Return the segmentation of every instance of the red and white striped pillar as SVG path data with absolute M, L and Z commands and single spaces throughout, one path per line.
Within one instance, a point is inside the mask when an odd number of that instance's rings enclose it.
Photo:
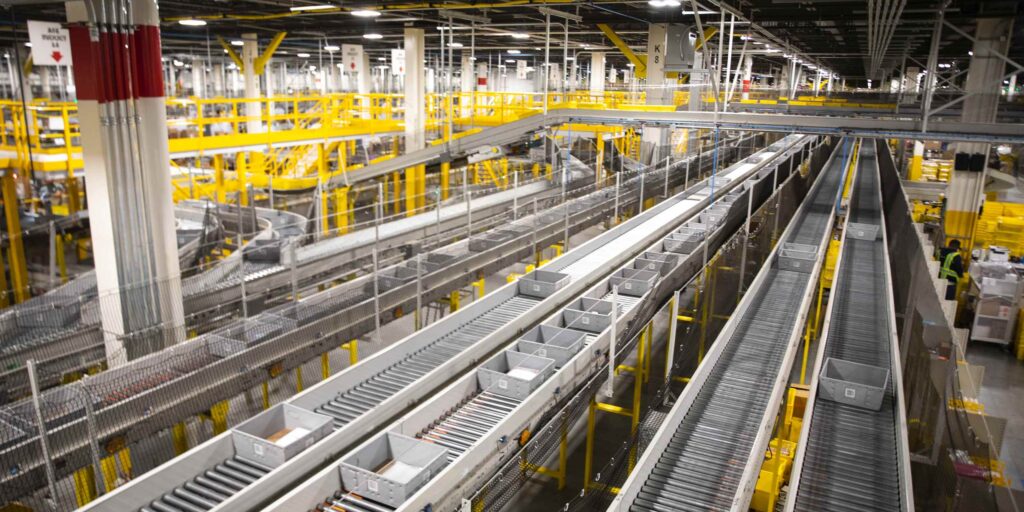
M 124 6 L 130 2 L 132 20 L 121 20 L 123 29 L 114 28 L 115 24 L 89 18 L 89 12 L 102 19 L 105 4 L 95 0 L 88 9 L 85 1 L 67 2 L 73 71 L 77 90 L 81 136 L 93 250 L 108 364 L 115 366 L 182 339 L 184 330 L 181 283 L 171 185 L 158 10 L 156 0 L 122 0 Z M 134 337 L 131 346 L 126 346 L 124 334 L 147 332 L 150 336 Z

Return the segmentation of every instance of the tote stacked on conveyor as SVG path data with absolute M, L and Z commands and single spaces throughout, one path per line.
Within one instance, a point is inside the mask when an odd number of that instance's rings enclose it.
M 744 509 L 746 487 L 750 485 L 752 459 L 759 466 L 763 449 L 757 445 L 765 442 L 765 421 L 775 413 L 769 409 L 773 398 L 780 395 L 781 375 L 788 375 L 797 335 L 803 319 L 801 315 L 813 290 L 814 264 L 821 259 L 840 185 L 843 181 L 845 160 L 838 149 L 785 234 L 772 265 L 763 269 L 672 410 L 612 506 L 613 510 L 673 512 Z M 802 246 L 812 249 L 809 258 Z
M 825 329 L 826 333 L 818 359 L 821 374 L 815 379 L 794 468 L 786 511 L 912 511 L 912 493 L 907 492 L 906 433 L 901 430 L 898 395 L 899 379 L 894 379 L 895 342 L 887 250 L 883 233 L 878 165 L 874 144 L 863 144 L 849 218 Z

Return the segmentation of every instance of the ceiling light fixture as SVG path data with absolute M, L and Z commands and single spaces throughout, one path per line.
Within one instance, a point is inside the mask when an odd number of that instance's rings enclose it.
M 653 7 L 679 7 L 682 3 L 678 0 L 649 0 L 649 5 Z
M 25 41 L 24 46 L 31 48 L 32 47 L 32 43 L 30 42 L 26 42 Z
M 464 45 L 461 43 L 457 42 L 453 42 L 449 44 L 450 47 L 455 48 L 462 48 Z
M 310 5 L 298 6 L 290 7 L 290 11 L 293 12 L 312 11 L 332 9 L 336 8 L 336 6 L 328 4 L 321 4 L 319 5 Z
M 300 58 L 309 58 L 311 54 L 307 53 L 297 53 L 296 56 Z
M 330 52 L 339 51 L 340 47 L 336 45 L 326 45 L 322 48 L 326 51 Z
M 506 63 L 510 64 L 514 64 L 518 62 L 515 60 L 506 60 Z
M 513 54 L 517 55 L 521 53 L 521 51 L 516 49 L 510 49 L 506 51 L 509 54 Z
M 387 60 L 387 58 L 385 57 L 378 57 L 377 61 L 386 62 Z
M 528 34 L 520 32 L 516 32 L 518 33 L 510 33 L 509 35 L 514 38 L 517 39 L 528 39 L 530 36 Z
M 205 20 L 197 19 L 183 19 L 178 21 L 179 24 L 185 26 L 204 26 L 208 24 Z
M 703 10 L 699 11 L 697 11 L 697 14 L 702 15 L 709 15 L 716 14 L 715 11 Z M 691 10 L 683 10 L 681 14 L 684 15 L 693 15 L 695 11 Z
M 363 10 L 357 10 L 351 11 L 352 16 L 367 18 L 379 17 L 382 14 L 378 11 L 374 10 L 361 9 Z
M 384 38 L 381 34 L 377 33 L 368 33 L 363 35 L 364 39 L 377 40 Z
M 244 44 L 242 40 L 233 40 L 229 43 L 233 46 L 243 46 L 243 44 Z

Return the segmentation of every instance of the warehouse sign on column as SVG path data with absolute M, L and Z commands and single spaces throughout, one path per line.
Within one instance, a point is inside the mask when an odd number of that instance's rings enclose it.
M 62 65 L 70 65 L 71 59 L 69 36 L 68 30 L 62 27 L 60 23 L 36 21 L 28 21 L 29 40 L 32 46 L 32 58 L 35 65 L 53 66 Z

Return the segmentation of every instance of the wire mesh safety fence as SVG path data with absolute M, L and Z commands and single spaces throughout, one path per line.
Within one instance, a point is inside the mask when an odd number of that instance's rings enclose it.
M 682 288 L 679 315 L 693 319 L 680 325 L 676 333 L 676 347 L 671 376 L 690 375 L 741 299 L 741 288 L 748 286 L 774 247 L 776 241 L 796 211 L 814 176 L 799 175 L 795 168 L 791 178 L 759 208 L 751 213 L 749 234 L 742 228 L 711 254 L 703 271 Z M 471 497 L 472 511 L 502 510 L 519 497 L 522 487 L 535 478 L 541 468 L 559 464 L 559 451 L 566 449 L 561 443 L 566 432 L 572 430 L 577 423 L 586 419 L 594 399 L 606 384 L 607 367 L 595 372 L 595 376 L 570 393 L 539 421 L 540 429 L 532 433 L 529 442 Z M 601 444 L 615 444 L 608 458 L 592 471 L 592 480 L 573 498 L 557 508 L 561 510 L 605 510 L 664 417 L 663 399 L 680 388 L 674 380 L 650 379 L 643 404 L 634 403 L 633 407 L 641 407 L 638 428 L 624 440 L 602 439 Z M 627 336 L 618 341 L 615 353 L 627 354 L 636 347 L 640 336 Z M 818 169 L 829 151 L 821 151 L 810 168 Z M 668 314 L 670 308 L 665 304 L 649 318 Z
M 273 301 L 269 292 L 254 285 L 245 260 L 222 270 L 222 278 L 239 286 L 238 308 L 206 308 L 199 315 L 186 307 L 183 322 L 159 322 L 126 335 L 110 331 L 99 320 L 100 314 L 144 306 L 146 301 L 104 296 L 93 299 L 94 310 L 90 313 L 97 337 L 66 358 L 68 365 L 39 365 L 36 377 L 47 386 L 79 377 L 84 369 L 104 360 L 113 346 L 131 362 L 39 394 L 44 428 L 40 428 L 32 400 L 20 400 L 0 409 L 3 445 L 0 461 L 4 471 L 0 503 L 22 502 L 64 510 L 74 508 L 88 488 L 109 489 L 174 456 L 176 444 L 195 445 L 210 437 L 221 402 L 231 401 L 226 424 L 244 419 L 262 409 L 254 395 L 270 379 L 290 381 L 277 387 L 276 399 L 287 397 L 301 387 L 302 376 L 285 372 L 306 365 L 306 384 L 317 381 L 315 356 L 333 351 L 349 339 L 375 330 L 375 316 L 384 323 L 416 307 L 411 291 L 418 276 L 412 260 L 395 267 L 404 257 L 379 260 L 377 279 L 367 274 L 340 285 L 330 277 L 318 277 L 293 288 L 289 282 Z M 543 240 L 534 235 L 542 226 L 566 223 L 573 233 L 604 220 L 614 211 L 624 215 L 634 209 L 641 179 L 659 180 L 660 173 L 672 172 L 674 188 L 697 180 L 712 171 L 708 161 L 701 167 L 676 165 L 668 168 L 623 170 L 619 187 L 606 187 L 595 195 L 592 183 L 580 188 L 580 196 L 567 206 L 558 206 L 559 198 L 529 203 L 480 223 L 482 235 L 507 233 L 486 247 L 533 238 L 533 248 L 504 258 L 533 254 L 544 240 L 561 238 L 561 229 Z M 464 247 L 454 251 L 437 241 L 439 248 L 419 258 L 420 278 L 461 264 L 476 253 Z M 131 350 L 145 350 L 165 344 L 169 347 L 139 358 L 129 356 Z M 476 278 L 475 272 L 450 282 L 457 288 Z M 438 300 L 448 289 L 425 295 L 425 300 Z M 171 427 L 180 423 L 184 432 L 172 437 Z M 237 226 L 257 228 L 259 223 L 242 221 Z M 374 266 L 362 266 L 357 270 L 372 275 Z M 100 469 L 90 470 L 94 458 L 101 458 Z M 328 288 L 320 293 L 306 293 L 322 284 Z M 729 162 L 734 152 L 723 151 L 723 162 Z M 44 456 L 43 439 L 50 445 L 50 456 Z M 190 339 L 187 343 L 166 343 L 170 340 Z M 11 396 L 28 396 L 27 388 Z M 247 213 L 236 208 L 228 216 Z M 198 414 L 210 421 L 194 421 Z M 487 239 L 474 235 L 470 241 Z
M 963 384 L 972 381 L 968 365 L 963 364 L 967 338 L 966 330 L 954 328 L 953 307 L 943 302 L 946 281 L 939 281 L 928 266 L 933 254 L 932 243 L 922 226 L 913 222 L 909 205 L 903 193 L 892 156 L 884 140 L 876 142 L 879 158 L 896 316 L 903 366 L 903 387 L 915 504 L 918 509 L 955 511 L 962 510 L 980 511 L 1017 510 L 1024 504 L 1013 494 L 1010 481 L 1019 468 L 1005 467 L 1000 460 L 989 420 L 974 412 L 975 391 L 963 388 Z

